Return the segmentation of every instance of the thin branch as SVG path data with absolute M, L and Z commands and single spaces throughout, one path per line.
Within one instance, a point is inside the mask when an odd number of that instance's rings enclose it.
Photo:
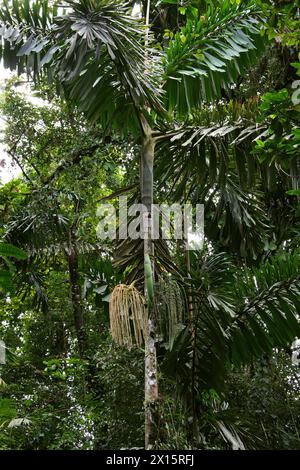
M 43 181 L 43 184 L 46 185 L 50 183 L 54 180 L 58 178 L 63 171 L 72 166 L 81 162 L 81 161 L 85 156 L 89 156 L 93 154 L 99 147 L 99 144 L 95 144 L 90 147 L 85 149 L 80 149 L 71 153 L 72 157 L 72 161 L 65 161 L 58 166 L 50 176 Z
M 13 160 L 18 166 L 21 170 L 24 177 L 29 181 L 32 186 L 34 184 L 28 175 L 25 171 L 22 165 L 17 157 L 12 153 L 8 150 L 7 153 Z

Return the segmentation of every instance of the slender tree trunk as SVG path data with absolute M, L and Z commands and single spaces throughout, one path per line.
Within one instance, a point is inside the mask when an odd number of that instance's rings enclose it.
M 84 323 L 82 306 L 81 301 L 81 289 L 80 287 L 78 267 L 78 258 L 77 253 L 71 241 L 69 247 L 67 254 L 68 265 L 69 271 L 69 277 L 71 292 L 71 297 L 74 319 L 74 323 L 78 342 L 78 346 L 80 357 L 83 357 L 85 351 L 86 337 L 85 339 Z
M 188 289 L 188 315 L 189 327 L 191 332 L 192 342 L 192 356 L 191 379 L 191 395 L 192 415 L 193 419 L 192 428 L 192 445 L 194 446 L 196 441 L 196 437 L 198 434 L 197 422 L 196 403 L 196 396 L 195 392 L 196 388 L 196 359 L 197 323 L 197 319 L 194 314 L 194 302 L 192 293 L 191 284 Z M 190 252 L 187 245 L 188 241 L 188 234 L 186 231 L 185 234 L 183 248 L 185 251 L 185 257 L 187 278 L 191 281 L 191 265 Z M 196 310 L 196 314 L 198 313 Z
M 188 305 L 189 323 L 192 329 L 193 328 L 194 312 L 193 314 L 194 309 L 193 300 L 191 289 L 190 287 L 188 290 Z M 185 247 L 184 246 L 185 252 L 185 258 L 186 264 L 187 276 L 190 280 L 191 277 L 190 272 L 191 271 L 190 254 L 189 250 Z
M 145 270 L 145 298 L 147 303 L 148 329 L 145 341 L 145 449 L 152 449 L 157 439 L 157 416 L 158 412 L 157 408 L 158 398 L 157 361 L 156 354 L 155 331 L 155 323 L 153 303 L 149 301 L 149 294 L 146 281 L 146 267 Z M 151 233 L 153 194 L 153 170 L 155 141 L 152 135 L 152 130 L 142 115 L 141 119 L 143 130 L 143 136 L 140 172 L 141 170 L 141 193 L 142 203 L 145 207 L 143 215 L 144 231 L 144 259 L 150 258 L 152 267 L 152 286 L 154 282 L 154 273 L 153 260 L 154 250 Z

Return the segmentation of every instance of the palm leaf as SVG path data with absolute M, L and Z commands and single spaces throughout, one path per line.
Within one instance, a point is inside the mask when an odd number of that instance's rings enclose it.
M 124 111 L 128 110 L 128 124 L 132 124 L 129 113 L 146 104 L 161 110 L 160 95 L 155 71 L 159 66 L 158 54 L 156 60 L 150 60 L 151 48 L 148 52 L 149 66 L 145 67 L 145 53 L 142 45 L 145 33 L 140 23 L 127 14 L 126 6 L 121 2 L 81 0 L 67 0 L 63 3 L 66 7 L 64 16 L 54 16 L 55 9 L 45 10 L 46 1 L 38 0 L 30 4 L 24 0 L 15 4 L 6 0 L 0 11 L 0 33 L 3 51 L 7 51 L 6 57 L 13 69 L 26 65 L 28 69 L 33 71 L 36 79 L 45 68 L 48 77 L 56 79 L 65 94 L 76 102 L 91 120 L 95 120 L 101 117 L 107 125 L 115 116 L 117 111 L 122 111 L 122 123 L 124 128 Z
M 255 2 L 234 2 L 226 0 L 216 5 L 211 1 L 206 4 L 207 11 L 201 11 L 201 19 L 188 19 L 186 25 L 177 32 L 171 41 L 165 55 L 164 65 L 165 73 L 165 87 L 167 98 L 167 109 L 174 110 L 180 115 L 184 115 L 194 107 L 196 108 L 204 102 L 209 102 L 221 96 L 221 90 L 225 89 L 235 82 L 238 76 L 246 71 L 257 59 L 263 48 L 264 40 L 260 33 L 263 20 L 260 9 Z
M 13 257 L 19 260 L 23 260 L 27 258 L 27 253 L 23 250 L 13 245 L 8 243 L 0 242 L 0 256 L 3 257 Z
M 251 257 L 255 259 L 263 250 L 265 240 L 268 236 L 269 222 L 265 215 L 265 204 L 263 194 L 257 183 L 259 179 L 261 169 L 258 165 L 257 159 L 251 153 L 253 137 L 261 130 L 253 128 L 243 109 L 236 109 L 231 117 L 229 107 L 216 107 L 207 113 L 205 107 L 198 119 L 203 120 L 203 125 L 184 125 L 178 129 L 166 132 L 165 138 L 158 148 L 155 172 L 159 187 L 171 202 L 179 201 L 205 204 L 205 234 L 209 240 L 221 242 L 224 249 L 239 253 L 243 257 Z M 215 117 L 216 111 L 220 110 L 220 117 Z M 236 118 L 235 113 L 240 114 L 240 119 Z M 254 111 L 250 110 L 250 120 Z
M 204 389 L 214 388 L 222 391 L 228 368 L 232 365 L 248 364 L 253 358 L 272 353 L 273 348 L 287 348 L 300 333 L 299 309 L 300 283 L 299 270 L 300 258 L 298 253 L 292 254 L 286 253 L 274 258 L 257 268 L 233 272 L 233 266 L 218 262 L 218 257 L 213 257 L 212 268 L 208 272 L 224 273 L 224 286 L 219 275 L 214 279 L 216 275 L 204 274 L 209 266 L 209 257 L 203 263 L 198 275 L 194 274 L 193 295 L 195 306 L 194 329 L 187 327 L 179 334 L 174 342 L 172 350 L 167 352 L 164 363 L 164 370 L 178 382 L 179 389 L 188 403 L 193 394 L 197 396 Z M 209 295 L 213 290 L 216 295 L 221 294 L 219 303 L 214 305 L 209 300 Z M 222 305 L 222 294 L 225 289 L 227 308 Z M 230 280 L 230 276 L 234 276 L 235 281 Z

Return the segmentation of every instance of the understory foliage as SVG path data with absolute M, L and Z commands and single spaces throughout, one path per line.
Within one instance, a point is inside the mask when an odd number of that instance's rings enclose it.
M 300 449 L 299 357 L 300 319 L 300 162 L 300 101 L 299 2 L 241 0 L 130 2 L 103 0 L 2 0 L 0 8 L 0 55 L 5 67 L 14 71 L 1 92 L 0 104 L 3 120 L 2 145 L 17 175 L 0 188 L 0 340 L 5 342 L 5 363 L 0 364 L 0 450 L 143 448 L 145 426 L 144 365 L 149 319 L 155 318 L 154 340 L 157 357 L 158 397 L 155 403 L 155 449 Z M 204 204 L 204 241 L 202 250 L 186 251 L 185 240 L 155 240 L 146 254 L 144 241 L 118 238 L 102 240 L 97 236 L 98 204 L 109 202 L 117 208 L 120 196 L 128 196 L 128 206 L 144 197 L 140 155 L 146 143 L 153 151 L 152 186 L 147 187 L 156 204 Z M 149 27 L 144 27 L 148 5 L 150 17 Z M 139 10 L 140 20 L 131 15 Z

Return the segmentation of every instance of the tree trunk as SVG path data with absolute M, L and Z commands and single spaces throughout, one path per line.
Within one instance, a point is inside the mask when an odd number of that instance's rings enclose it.
M 86 340 L 85 335 L 83 314 L 81 300 L 81 290 L 79 281 L 78 262 L 78 258 L 77 253 L 72 243 L 70 243 L 69 248 L 67 254 L 68 265 L 69 271 L 69 277 L 71 292 L 71 298 L 73 310 L 74 320 L 75 329 L 78 342 L 78 346 L 80 357 L 84 356 Z
M 146 268 L 145 271 L 145 295 L 148 320 L 148 329 L 145 340 L 145 449 L 152 449 L 157 439 L 157 416 L 158 412 L 157 408 L 158 398 L 157 361 L 156 355 L 155 332 L 155 322 L 153 305 L 149 298 L 149 294 L 146 281 Z M 154 249 L 151 234 L 151 216 L 153 200 L 153 170 L 155 141 L 152 135 L 152 130 L 142 115 L 141 119 L 143 130 L 143 137 L 140 168 L 141 194 L 142 203 L 145 207 L 143 215 L 144 231 L 144 259 L 150 257 L 152 268 L 152 286 L 154 281 L 154 276 L 153 261 Z

